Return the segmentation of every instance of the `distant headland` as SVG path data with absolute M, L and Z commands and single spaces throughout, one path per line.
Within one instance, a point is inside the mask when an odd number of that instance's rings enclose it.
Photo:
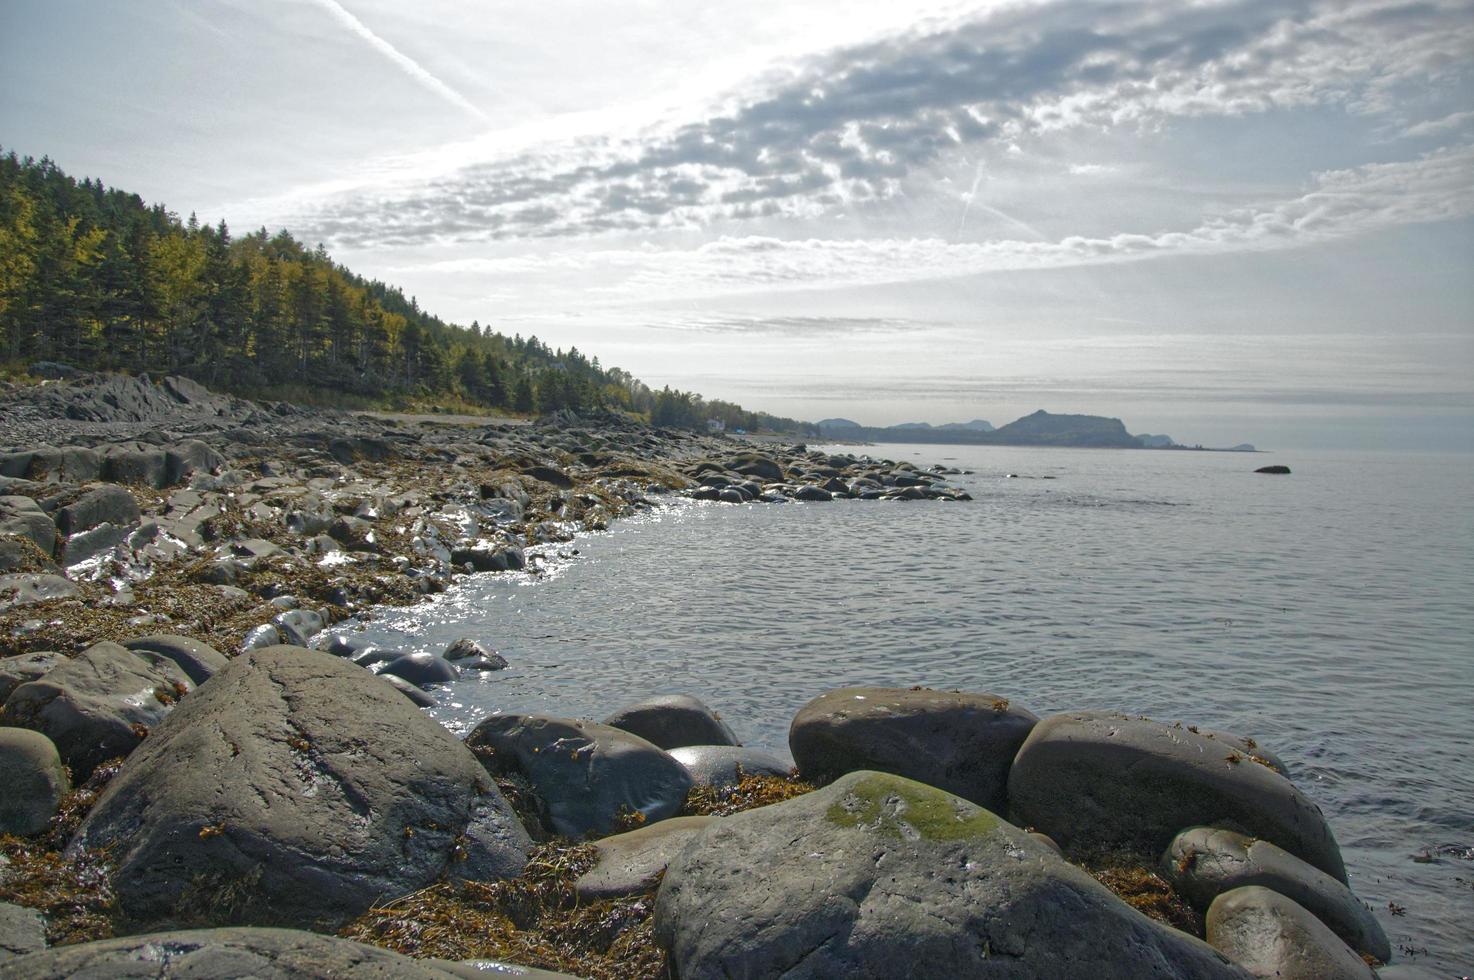
M 834 418 L 820 420 L 815 425 L 822 437 L 843 441 L 1069 447 L 1074 448 L 1112 448 L 1255 452 L 1255 447 L 1247 443 L 1217 449 L 1196 445 L 1181 445 L 1165 434 L 1131 434 L 1120 419 L 1101 416 L 1074 414 L 1056 414 L 1040 410 L 998 428 L 983 419 L 934 426 L 924 422 L 910 422 L 884 427 L 867 427 L 848 419 Z

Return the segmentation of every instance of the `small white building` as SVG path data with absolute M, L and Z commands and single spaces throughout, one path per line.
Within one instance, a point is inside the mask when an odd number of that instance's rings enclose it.
M 719 419 L 707 419 L 707 428 L 710 433 L 720 433 L 725 431 L 725 422 Z

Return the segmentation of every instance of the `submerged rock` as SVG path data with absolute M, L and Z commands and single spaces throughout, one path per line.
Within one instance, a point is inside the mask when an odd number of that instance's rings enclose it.
M 554 832 L 571 837 L 609 833 L 637 813 L 648 823 L 672 816 L 683 806 L 692 781 L 685 768 L 659 747 L 629 732 L 599 724 L 549 716 L 511 713 L 484 718 L 465 739 L 492 773 L 516 773 L 526 778 L 546 807 Z
M 1009 776 L 1009 804 L 1016 821 L 1050 835 L 1068 851 L 1091 846 L 1120 846 L 1159 855 L 1182 829 L 1202 825 L 1231 826 L 1274 843 L 1344 883 L 1347 876 L 1337 843 L 1319 808 L 1279 773 L 1221 742 L 1182 728 L 1108 712 L 1075 712 L 1051 716 L 1039 722 L 1018 753 Z
M 1315 915 L 1352 948 L 1386 963 L 1391 957 L 1391 946 L 1382 928 L 1373 915 L 1344 884 L 1266 840 L 1256 840 L 1232 831 L 1198 826 L 1176 836 L 1161 860 L 1164 877 L 1200 911 L 1205 911 L 1220 894 L 1249 885 L 1264 886 L 1291 899 Z
M 244 654 L 187 699 L 123 766 L 79 829 L 68 850 L 110 847 L 116 869 L 113 880 L 122 911 L 136 923 L 166 923 L 201 912 L 256 924 L 292 923 L 331 927 L 361 912 L 378 899 L 413 891 L 445 875 L 485 881 L 520 874 L 530 842 L 508 805 L 475 758 L 443 726 L 424 716 L 373 675 L 324 652 L 276 646 Z
M 741 775 L 757 775 L 788 777 L 793 767 L 770 753 L 756 749 L 737 746 L 717 745 L 696 745 L 672 749 L 669 754 L 686 768 L 695 785 L 728 788 L 738 785 Z
M 662 695 L 621 709 L 604 720 L 603 724 L 632 733 L 664 749 L 696 745 L 740 745 L 734 733 L 709 707 L 696 698 L 685 695 Z
M 826 692 L 800 709 L 790 726 L 789 745 L 803 778 L 824 783 L 848 772 L 866 769 L 893 773 L 942 789 L 1000 813 L 1006 809 L 1008 775 L 1016 753 L 1038 721 L 1035 715 L 994 694 L 891 688 L 857 687 Z
M 459 677 L 459 671 L 455 665 L 431 653 L 414 653 L 401 656 L 384 665 L 380 673 L 386 675 L 397 676 L 420 687 L 453 681 Z
M 1021 978 L 1089 976 L 1093 978 L 1239 978 L 1244 975 L 1208 945 L 1144 917 L 1095 881 L 989 811 L 933 787 L 889 774 L 857 771 L 814 793 L 721 819 L 700 833 L 671 861 L 657 896 L 655 930 L 679 977 L 889 978 L 909 976 Z
M 1314 915 L 1289 898 L 1265 887 L 1247 886 L 1224 893 L 1214 900 L 1205 919 L 1207 941 L 1256 977 L 1277 980 L 1376 980 L 1374 971 Z

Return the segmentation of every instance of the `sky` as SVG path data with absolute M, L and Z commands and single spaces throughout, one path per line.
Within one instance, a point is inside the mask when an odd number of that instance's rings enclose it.
M 0 5 L 0 145 L 239 230 L 283 227 L 361 274 L 399 285 L 440 316 L 574 347 L 645 379 L 801 419 L 845 417 L 870 425 L 986 419 L 998 425 L 1040 408 L 1121 417 L 1132 432 L 1168 433 L 1180 442 L 1276 448 L 1474 448 L 1474 0 L 1118 2 L 1112 0 L 749 2 L 420 0 L 5 0 Z

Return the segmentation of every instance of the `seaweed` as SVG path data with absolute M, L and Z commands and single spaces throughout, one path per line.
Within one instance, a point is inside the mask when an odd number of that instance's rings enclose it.
M 692 787 L 681 815 L 705 815 L 724 816 L 784 801 L 813 791 L 816 787 L 811 783 L 801 780 L 795 773 L 785 777 L 745 773 L 738 767 L 739 781 L 735 787 L 722 787 L 707 785 Z
M 1155 870 L 1154 863 L 1148 856 L 1127 851 L 1113 851 L 1092 855 L 1079 865 L 1127 904 L 1154 920 L 1199 938 L 1204 936 L 1204 924 L 1201 916 L 1181 894 Z

